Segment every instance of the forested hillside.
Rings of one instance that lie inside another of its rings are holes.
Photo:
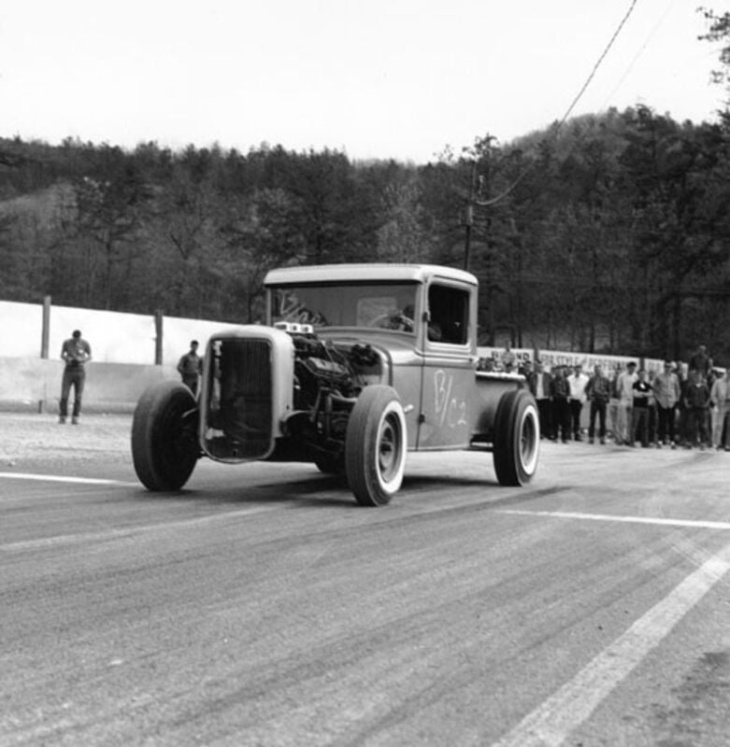
[[[264,145],[245,153],[218,148],[172,151],[149,142],[132,151],[69,140],[59,145],[0,138],[0,299],[35,302],[50,294],[55,304],[147,313],[160,309],[169,315],[244,322],[262,318],[262,278],[269,268],[281,265],[360,261],[431,262],[463,267],[466,261],[482,283],[481,322],[483,344],[501,343],[510,336],[517,346],[572,347],[586,351],[681,358],[701,340],[708,344],[719,363],[730,364],[730,118],[721,115],[717,124],[677,122],[646,107],[580,118],[504,145],[485,135],[468,148],[423,166],[393,162],[353,162],[337,151],[295,153]],[[719,18],[713,27],[720,39],[728,31]]]

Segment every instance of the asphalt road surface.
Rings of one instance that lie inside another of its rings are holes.
[[[80,426],[57,426],[48,415],[0,416],[0,746],[16,745],[488,745],[527,747],[532,745],[689,747],[730,744],[730,453],[544,443],[538,476],[528,488],[498,487],[489,455],[473,452],[410,455],[403,489],[388,508],[360,509],[343,483],[307,465],[254,464],[234,467],[201,461],[185,491],[171,495],[146,493],[136,481],[128,452],[129,418],[84,418]]]

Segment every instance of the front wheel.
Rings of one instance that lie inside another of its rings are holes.
[[[495,420],[493,454],[493,462],[500,484],[510,486],[520,486],[529,483],[537,469],[540,436],[539,417],[535,401],[531,394],[524,390],[516,390],[503,395],[498,405]]]
[[[407,439],[405,416],[398,395],[390,386],[372,385],[364,389],[358,398],[348,421],[345,446],[345,469],[348,482],[358,503],[365,506],[378,506],[387,504],[401,486],[404,474]]]
[[[188,480],[200,455],[197,437],[198,412],[195,399],[189,388],[178,382],[166,380],[150,387],[142,395],[135,409],[132,426],[131,445],[134,468],[141,482],[151,491],[178,491]]]

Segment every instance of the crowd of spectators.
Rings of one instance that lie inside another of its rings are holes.
[[[591,373],[584,372],[582,365],[546,367],[541,360],[518,362],[508,347],[504,361],[497,361],[496,368],[506,371],[517,371],[525,376],[537,403],[543,437],[559,442],[582,441],[585,434],[589,443],[605,444],[609,439],[619,445],[663,448],[711,449],[730,451],[730,367],[725,371],[715,368],[705,346],[701,345],[686,363],[666,360],[660,370],[640,368],[636,362],[630,361],[624,366],[618,365],[611,371],[605,371],[602,365],[595,365]],[[588,427],[583,429],[585,407]]]

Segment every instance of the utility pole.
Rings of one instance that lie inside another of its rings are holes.
[[[522,348],[523,305],[523,271],[522,242],[514,219],[510,219],[513,245],[516,251],[517,279],[516,306],[517,346]]]
[[[476,160],[472,160],[472,164],[469,189],[464,218],[465,232],[464,269],[469,270],[470,261],[472,230],[474,221],[475,187],[476,179]]]

